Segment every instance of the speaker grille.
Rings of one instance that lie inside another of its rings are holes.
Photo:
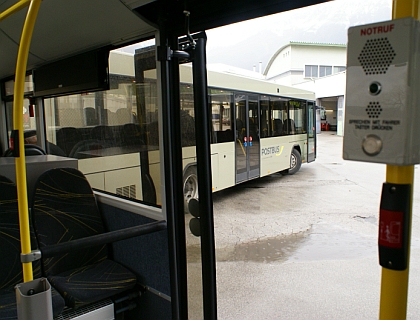
[[[368,106],[366,108],[366,112],[369,118],[378,118],[382,111],[382,108],[379,102],[369,102]]]
[[[393,49],[392,46],[387,38],[380,38],[376,39],[369,39],[365,44],[358,58],[359,61],[364,71],[367,75],[374,74],[385,74],[392,62],[396,54]]]

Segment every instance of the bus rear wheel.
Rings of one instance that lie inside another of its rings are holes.
[[[183,184],[184,202],[184,211],[185,213],[189,213],[188,204],[190,200],[194,198],[198,200],[198,185],[197,170],[196,166],[191,166],[189,167],[188,167],[184,174]]]
[[[286,170],[281,171],[281,174],[284,175],[292,175],[299,171],[302,163],[301,156],[300,152],[296,149],[293,149],[291,153],[290,160],[290,168]]]

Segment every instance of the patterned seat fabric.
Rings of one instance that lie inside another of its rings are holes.
[[[21,250],[20,243],[20,237],[16,185],[7,178],[0,176],[0,245],[0,256],[3,257],[0,267],[0,319],[17,319],[16,300],[16,296],[14,286],[23,282],[22,266],[20,260],[20,254]],[[64,309],[64,300],[52,287],[52,294],[53,310],[54,316],[58,315]],[[32,263],[34,279],[41,277],[40,261],[36,261]],[[33,249],[36,248],[36,241],[31,227],[31,244]]]
[[[36,184],[32,211],[35,229],[40,248],[51,245],[70,241],[99,234],[105,231],[100,213],[97,206],[91,187],[83,174],[78,170],[71,168],[56,168],[48,171],[41,175]],[[136,276],[119,264],[108,259],[107,245],[103,245],[66,253],[42,260],[43,270],[51,284],[65,297],[66,305],[72,308],[107,298],[134,287],[136,280]]]

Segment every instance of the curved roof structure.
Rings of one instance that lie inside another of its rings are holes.
[[[335,47],[346,48],[346,45],[344,44],[321,43],[300,42],[296,42],[290,41],[289,43],[279,48],[273,55],[270,59],[263,73],[266,77],[268,73],[273,64],[281,52],[286,48],[290,46],[321,46],[325,47],[328,46]]]

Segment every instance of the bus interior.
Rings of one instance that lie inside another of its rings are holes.
[[[315,109],[314,96],[312,92],[277,86],[270,87],[242,79],[241,86],[234,87],[229,77],[206,70],[206,30],[271,14],[325,2],[318,0],[281,1],[218,1],[123,0],[29,1],[5,0],[0,3],[0,149],[0,182],[2,189],[0,204],[0,235],[3,259],[11,261],[0,263],[0,317],[6,319],[40,319],[46,314],[52,319],[186,319],[191,317],[192,298],[199,306],[201,319],[217,319],[216,269],[212,199],[213,192],[274,172],[293,173],[290,163],[312,162],[316,158]],[[201,277],[200,289],[190,292],[186,254],[186,232],[199,236]],[[26,233],[31,247],[20,255],[22,241],[12,242],[5,239],[19,239],[17,215],[28,215]],[[50,292],[48,306],[36,308],[29,301],[43,291]],[[184,212],[191,212],[195,217],[187,227]],[[123,48],[135,44],[138,49],[130,55]],[[216,176],[215,171],[230,167],[230,173]],[[284,160],[282,165],[273,162],[273,153]],[[37,141],[27,148],[23,144],[35,137]],[[11,279],[3,276],[11,271],[16,272]],[[21,300],[15,301],[15,292],[21,293]],[[28,52],[22,47],[29,37]]]

